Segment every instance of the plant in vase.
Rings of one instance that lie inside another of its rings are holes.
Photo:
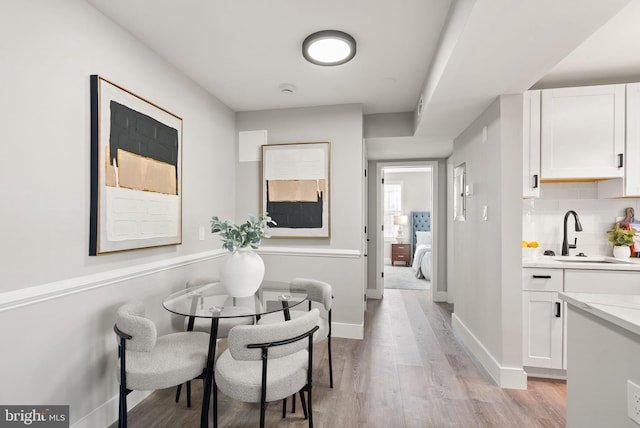
[[[631,251],[630,247],[634,244],[634,237],[637,231],[633,228],[629,229],[615,225],[608,231],[608,240],[614,245],[613,252],[615,258],[629,258]]]
[[[228,220],[223,221],[217,216],[213,216],[211,220],[211,232],[220,234],[224,249],[232,252],[237,249],[250,247],[257,250],[263,237],[269,238],[268,229],[270,224],[277,224],[268,216],[267,212],[256,217],[251,215],[248,221],[240,225],[236,225]]]
[[[223,266],[221,272],[221,279],[230,295],[234,297],[244,297],[253,295],[260,285],[264,276],[265,267],[262,258],[252,250],[259,248],[262,238],[269,237],[268,231],[269,225],[277,224],[268,216],[267,212],[256,217],[251,215],[245,223],[237,225],[227,220],[221,221],[218,216],[213,216],[211,220],[211,232],[219,234],[223,243],[223,248],[232,253]]]

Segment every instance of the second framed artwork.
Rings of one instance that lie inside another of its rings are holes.
[[[271,238],[330,238],[330,142],[306,143],[274,144],[262,145],[262,182],[261,205],[263,212],[267,212],[277,225],[269,227]]]

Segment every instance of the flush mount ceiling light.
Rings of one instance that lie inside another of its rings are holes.
[[[354,38],[348,34],[341,31],[333,30],[324,30],[309,35],[303,42],[302,46],[303,56],[310,62],[317,65],[332,66],[343,64],[351,60],[356,55],[356,42]]]

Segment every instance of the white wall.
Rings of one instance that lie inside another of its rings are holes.
[[[568,219],[568,239],[571,244],[577,237],[577,248],[569,250],[571,255],[582,252],[590,256],[612,256],[612,245],[608,241],[607,231],[611,228],[614,223],[625,216],[625,208],[630,207],[635,208],[636,218],[640,218],[640,199],[636,198],[612,199],[598,199],[597,182],[587,183],[541,183],[541,194],[539,199],[526,199],[522,200],[523,230],[522,239],[528,241],[538,241],[540,245],[537,251],[537,255],[542,255],[545,250],[552,250],[560,256],[563,237],[563,222],[565,213],[569,210],[576,210],[583,228],[583,232],[575,232],[573,216]]]
[[[295,276],[306,276],[326,281],[332,284],[334,291],[333,333],[337,336],[352,337],[362,337],[364,302],[363,239],[364,228],[363,219],[364,201],[363,188],[364,174],[362,134],[362,110],[359,104],[248,112],[237,113],[237,131],[267,130],[269,144],[305,142],[330,142],[330,239],[269,239],[262,243],[261,250],[266,266],[265,278],[287,280]],[[238,162],[236,176],[238,197],[236,202],[237,221],[249,214],[260,212],[260,162]]]
[[[449,243],[451,249],[448,279],[453,293],[454,307],[454,326],[463,336],[467,344],[500,386],[522,387],[525,377],[521,369],[522,325],[520,286],[521,252],[520,248],[521,222],[521,180],[518,169],[510,166],[521,164],[522,148],[522,96],[504,96],[497,100],[454,141],[454,152],[448,161],[450,168],[466,163],[466,182],[474,187],[474,194],[466,199],[466,221],[451,221]],[[484,205],[488,211],[487,222],[481,217]],[[487,141],[482,141],[483,127],[487,128]],[[447,218],[454,218],[451,211]]]
[[[4,340],[0,357],[0,377],[5,388],[0,389],[0,404],[69,404],[71,426],[107,426],[117,417],[116,340],[112,330],[116,308],[125,301],[142,298],[162,334],[173,328],[171,315],[160,306],[163,296],[183,287],[186,278],[217,271],[219,240],[207,232],[204,241],[198,241],[198,226],[207,228],[210,215],[235,216],[234,145],[236,136],[233,112],[162,60],[84,1],[4,0],[0,17],[0,50],[2,57],[0,88],[0,115],[3,119],[3,157],[0,222],[3,226],[0,295],[0,336]],[[90,165],[89,75],[99,74],[183,118],[183,245],[92,257],[88,257]]]

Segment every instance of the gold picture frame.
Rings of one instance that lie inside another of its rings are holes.
[[[181,216],[182,196],[182,119],[174,114],[115,84],[97,75],[90,75],[91,109],[91,191],[89,255],[93,256],[108,253],[161,246],[181,244],[182,230]]]

